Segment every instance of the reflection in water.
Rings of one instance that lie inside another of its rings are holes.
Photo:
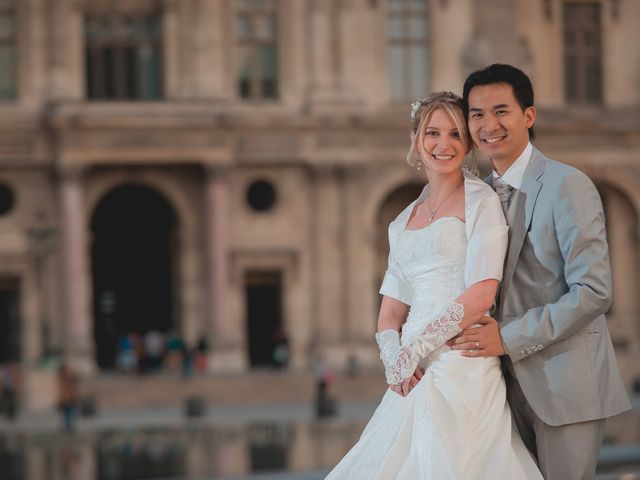
[[[82,432],[74,434],[0,434],[0,480],[121,480],[207,478],[231,477],[263,472],[286,471],[297,472],[329,470],[357,440],[366,422],[332,419],[324,422],[269,423],[216,427],[188,424],[181,427],[132,430]],[[639,445],[640,417],[636,411],[612,419],[608,426],[609,437],[615,444]],[[640,470],[640,463],[623,467],[628,471]],[[618,470],[616,465],[606,467],[608,471]]]
[[[251,472],[256,472],[274,470],[285,470],[288,465],[288,452],[293,441],[294,429],[289,425],[267,424],[251,425],[248,431],[249,435],[249,451],[251,467]]]
[[[305,471],[325,469],[336,462],[357,438],[365,425],[332,421],[319,424],[260,423],[243,426],[166,428],[123,431],[80,432],[75,434],[55,433],[26,435],[10,434],[0,438],[0,480],[128,480],[184,478],[213,478],[276,471]]]
[[[25,475],[24,472],[24,460],[22,443],[19,439],[13,438],[6,438],[0,437],[0,479],[23,479]]]
[[[177,476],[184,471],[184,446],[177,442],[173,441],[171,433],[159,432],[148,432],[143,439],[132,433],[128,434],[112,433],[103,434],[97,447],[98,480],[131,480]]]

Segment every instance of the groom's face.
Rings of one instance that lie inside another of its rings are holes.
[[[469,112],[468,122],[471,135],[475,145],[492,160],[495,168],[501,174],[515,161],[525,148],[529,139],[528,129],[532,126],[535,120],[535,107],[529,107],[523,111],[516,99],[511,85],[500,83],[476,86],[471,89],[468,96]]]

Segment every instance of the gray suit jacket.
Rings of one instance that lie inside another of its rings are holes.
[[[603,209],[598,192],[588,177],[573,167],[548,159],[534,147],[520,190],[515,192],[507,216],[510,227],[509,244],[496,316],[500,323],[501,333],[508,358],[503,358],[516,377],[532,409],[545,423],[555,426],[597,419],[614,415],[630,408],[629,400],[618,370],[605,316],[611,302],[611,275]]]

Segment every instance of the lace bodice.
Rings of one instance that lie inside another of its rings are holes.
[[[426,227],[418,230],[405,230],[398,232],[398,237],[394,245],[394,255],[398,267],[411,290],[411,306],[407,321],[403,328],[402,344],[409,343],[421,327],[443,315],[448,307],[465,289],[464,275],[467,243],[464,222],[454,217],[443,217]]]

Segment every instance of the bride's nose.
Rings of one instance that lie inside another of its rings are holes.
[[[444,134],[439,136],[436,148],[440,151],[444,152],[445,151],[450,147],[452,142],[452,138],[448,135]]]

